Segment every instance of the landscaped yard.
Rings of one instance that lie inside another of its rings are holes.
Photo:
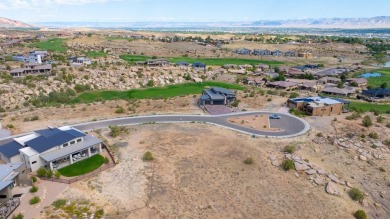
[[[193,94],[200,94],[205,87],[210,86],[216,86],[225,88],[230,89],[240,90],[245,89],[238,85],[231,84],[219,82],[209,81],[211,82],[195,83],[190,83],[174,85],[170,85],[165,87],[161,87],[142,89],[137,89],[126,91],[94,91],[86,92],[81,94],[72,101],[72,103],[87,103],[106,100],[121,99],[126,100],[135,98],[138,99],[166,98],[179,96],[183,96]]]
[[[220,66],[226,64],[234,64],[238,65],[251,64],[260,64],[279,65],[283,64],[283,62],[279,61],[260,60],[252,59],[229,58],[201,58],[179,57],[174,57],[172,58],[167,58],[169,61],[174,63],[182,61],[191,63],[198,62],[202,62],[207,64],[208,65]],[[124,60],[133,62],[140,61],[144,61],[148,59],[151,59],[151,57],[145,56],[122,55],[121,55],[120,58]]]
[[[350,106],[350,108],[356,111],[367,112],[372,112],[376,111],[382,113],[390,113],[390,104],[379,104],[363,102],[359,102],[351,101]]]
[[[63,176],[70,177],[82,175],[93,171],[100,167],[104,162],[104,157],[99,154],[98,154],[91,157],[81,161],[75,163],[65,167],[58,170]]]
[[[39,42],[31,44],[30,47],[35,47],[44,50],[59,52],[66,52],[68,48],[67,47],[65,43],[65,39],[55,38],[51,38],[53,39],[48,39],[47,41]]]
[[[375,87],[380,87],[382,83],[387,82],[389,87],[390,85],[390,69],[383,69],[379,70],[372,71],[374,72],[378,72],[382,74],[382,76],[380,77],[373,77],[367,78],[368,82],[368,86]],[[356,74],[354,74],[353,77],[356,77],[362,74],[360,73]]]

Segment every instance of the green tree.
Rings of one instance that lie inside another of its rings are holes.
[[[383,82],[380,87],[384,89],[388,87],[388,83],[387,82]]]

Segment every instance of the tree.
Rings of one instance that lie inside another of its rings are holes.
[[[377,53],[373,55],[375,61],[378,65],[379,66],[383,66],[386,62],[386,55],[382,52],[378,53]]]
[[[145,84],[149,87],[153,87],[154,85],[154,81],[153,80],[149,80],[147,84]]]
[[[273,78],[273,81],[285,81],[286,79],[284,75],[280,73],[279,74],[277,77]]]
[[[383,82],[380,87],[384,89],[388,87],[388,83],[387,82]]]
[[[355,81],[353,81],[353,83],[352,81],[350,85],[353,87],[358,87],[358,83]]]

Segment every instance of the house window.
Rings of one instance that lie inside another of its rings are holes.
[[[82,140],[81,139],[77,139],[77,142],[81,142]]]
[[[32,164],[38,163],[37,162],[37,161],[33,161]]]
[[[331,107],[331,112],[333,112],[333,107]]]
[[[70,144],[75,144],[75,141],[71,141]]]
[[[7,197],[7,195],[0,195],[0,199],[6,199]]]
[[[63,146],[63,147],[67,147],[69,144],[68,143],[64,143]]]

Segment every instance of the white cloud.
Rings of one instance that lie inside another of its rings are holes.
[[[65,5],[81,5],[98,3],[102,3],[122,1],[135,1],[133,0],[0,0],[0,10],[13,9],[30,9],[45,8],[58,6]]]

